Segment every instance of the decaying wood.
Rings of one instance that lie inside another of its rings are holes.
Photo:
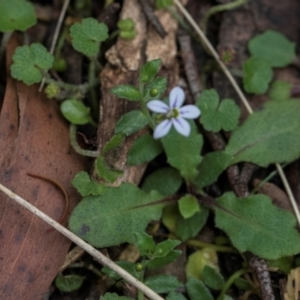
[[[100,76],[101,86],[100,117],[100,124],[98,134],[98,150],[102,150],[105,144],[113,136],[115,125],[122,115],[134,109],[139,109],[138,103],[122,99],[119,99],[110,93],[110,89],[120,84],[131,84],[137,86],[137,81],[140,65],[151,59],[158,58],[162,58],[162,69],[161,74],[168,77],[168,87],[173,86],[176,82],[177,77],[175,55],[176,57],[176,43],[175,38],[176,22],[169,19],[171,18],[167,12],[159,13],[159,18],[167,33],[165,38],[161,39],[151,27],[147,28],[147,23],[138,0],[125,0],[121,14],[121,19],[130,18],[134,19],[137,36],[131,41],[124,40],[119,38],[116,43],[106,54],[108,62]],[[123,171],[123,175],[113,185],[118,185],[123,181],[132,182],[138,184],[146,166],[126,166],[127,155],[134,141],[140,133],[128,137],[121,146],[107,155],[106,160],[110,168]]]

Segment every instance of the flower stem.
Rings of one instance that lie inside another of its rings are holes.
[[[147,118],[148,118],[149,122],[149,126],[153,129],[155,128],[155,123],[150,114],[143,96],[144,94],[144,85],[140,80],[139,87],[139,91],[141,96],[140,103],[142,111]]]

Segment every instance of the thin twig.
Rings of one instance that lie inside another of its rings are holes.
[[[67,229],[38,209],[22,198],[1,184],[0,185],[0,190],[2,191],[12,199],[33,213],[47,223],[53,227],[62,234],[83,249],[87,252],[93,257],[100,263],[115,272],[119,275],[126,281],[140,290],[150,299],[155,300],[165,300],[158,295],[141,282],[134,277],[116,264],[100,252],[84,241]]]
[[[52,41],[49,52],[52,54],[54,53],[54,50],[58,39],[59,33],[61,29],[62,24],[68,5],[69,7],[70,0],[65,0],[57,23]],[[42,90],[45,83],[45,77],[44,77],[41,83],[39,89],[39,93]]]
[[[198,34],[200,38],[206,46],[207,48],[215,59],[232,85],[239,97],[249,113],[250,115],[253,111],[246,98],[236,81],[226,66],[221,60],[218,54],[210,42],[197,24],[191,16],[180,2],[179,0],[174,0],[175,4]],[[282,181],[290,200],[299,225],[300,225],[300,213],[296,201],[283,170],[280,165],[281,164],[276,163],[275,165],[277,169]]]

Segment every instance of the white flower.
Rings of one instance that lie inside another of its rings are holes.
[[[180,87],[176,87],[171,90],[169,97],[169,106],[160,100],[153,100],[148,102],[147,105],[148,109],[154,112],[159,113],[164,115],[165,119],[155,127],[154,132],[154,138],[157,139],[167,135],[173,125],[177,132],[185,136],[189,136],[191,130],[190,125],[185,119],[194,119],[200,116],[200,110],[194,105],[187,105],[182,107],[185,97],[184,91]]]

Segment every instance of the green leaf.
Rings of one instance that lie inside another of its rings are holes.
[[[172,240],[168,239],[156,245],[155,250],[153,256],[153,257],[157,258],[160,257],[164,257],[170,253],[174,248],[180,244],[181,244],[181,241],[176,240]]]
[[[131,18],[127,18],[125,19],[119,20],[117,24],[117,26],[120,30],[129,31],[133,30],[135,28],[135,24],[134,22]]]
[[[249,51],[251,55],[260,59],[264,61],[268,64],[273,67],[284,67],[288,65],[293,62],[296,58],[295,47],[296,49],[295,43],[290,42],[285,36],[278,32],[273,30],[269,30],[261,34],[256,36],[250,41],[248,45]]]
[[[102,300],[134,300],[133,298],[124,296],[119,296],[118,294],[114,293],[105,293],[105,295],[99,299]]]
[[[181,216],[177,205],[169,205],[164,208],[162,217],[162,221],[164,225],[168,228],[170,232],[175,233],[177,237],[184,241],[185,241],[196,236],[206,223],[208,216],[209,212],[207,208],[201,206],[200,212],[195,213],[192,217],[185,219]]]
[[[134,243],[135,240],[133,232],[142,232],[151,220],[159,220],[163,206],[158,200],[162,199],[162,196],[155,192],[148,194],[131,184],[127,183],[123,183],[118,187],[107,187],[102,195],[96,196],[87,196],[81,201],[73,211],[69,221],[69,227],[74,233],[94,246],[101,248],[120,244],[124,242]]]
[[[141,256],[147,256],[153,255],[156,245],[154,241],[152,236],[149,235],[144,232],[140,232],[142,233],[134,233],[135,237],[135,246],[136,244],[138,248]]]
[[[152,160],[161,153],[163,149],[162,148],[160,141],[154,140],[153,136],[146,134],[148,135],[143,135],[134,141],[134,143],[128,154],[127,163],[129,165],[137,165],[142,164],[146,162],[150,162]]]
[[[226,232],[229,236],[234,246],[241,252],[249,251],[265,259],[276,259],[280,257],[294,255],[300,252],[300,236],[298,232],[295,228],[297,223],[294,215],[287,211],[279,208],[272,204],[271,200],[267,196],[259,194],[240,199],[230,192],[223,195],[218,201],[219,204],[231,212],[232,214],[216,208],[216,226]]]
[[[179,189],[182,184],[182,178],[177,170],[170,167],[166,167],[159,169],[150,174],[145,180],[142,185],[142,190],[146,191],[144,192],[149,192],[153,190],[157,191],[161,194],[165,196],[170,196],[176,193]]]
[[[152,81],[157,74],[160,68],[161,64],[161,59],[155,59],[145,63],[141,68],[139,76],[139,80],[144,83],[148,83],[148,82]]]
[[[160,275],[156,275],[148,277],[144,282],[148,287],[154,291],[159,294],[164,293],[168,293],[177,289],[183,287],[183,285],[176,277],[171,275],[159,274]]]
[[[105,157],[103,156],[99,156],[96,160],[96,166],[97,174],[106,181],[110,183],[112,183],[116,181],[118,177],[122,175],[123,173],[122,171],[114,170],[109,168],[106,163],[105,161]]]
[[[173,292],[170,292],[166,298],[166,300],[187,300],[185,296],[183,294],[175,292],[176,291],[171,291]]]
[[[122,133],[118,133],[120,134],[113,135],[109,141],[105,144],[102,151],[102,155],[104,155],[108,153],[110,151],[114,149],[115,149],[121,145],[125,138],[125,135]]]
[[[9,0],[11,1],[4,0],[0,0],[0,10],[1,14],[0,23],[0,32],[7,32],[16,30],[25,31],[29,28],[37,23],[36,15],[35,10],[33,4],[27,1],[23,0]]]
[[[252,285],[247,281],[244,279],[240,277],[238,278],[234,281],[234,284],[240,289],[246,291],[252,289]]]
[[[81,23],[77,23],[73,24],[70,28],[70,35],[72,39],[72,45],[74,49],[80,52],[89,57],[95,56],[99,53],[100,42],[105,41],[108,37],[108,27],[103,23],[99,23],[96,19],[92,18],[84,18]]]
[[[146,85],[145,89],[144,90],[144,97],[145,101],[148,101],[154,99],[161,99],[161,98],[165,91],[167,87],[167,77],[158,77],[153,80],[153,81]]]
[[[156,4],[155,4],[157,9],[162,9],[167,8],[167,7],[172,5],[173,4],[173,0],[156,0]]]
[[[289,256],[287,257],[282,257],[275,260],[268,260],[267,263],[269,268],[275,269],[279,269],[279,270],[284,272],[287,276],[293,268],[294,267],[294,260],[293,256]]]
[[[133,101],[139,101],[141,97],[140,93],[139,92],[134,86],[130,85],[119,85],[111,89],[111,93],[115,95],[120,98],[122,98]]]
[[[94,195],[99,195],[103,193],[105,188],[105,185],[96,182],[90,179],[89,174],[85,172],[81,172],[77,174],[76,174],[72,182],[73,185],[81,195],[81,196]]]
[[[210,292],[201,281],[195,278],[191,277],[187,280],[186,286],[187,292],[190,298],[190,300],[200,300],[198,299],[205,300],[212,300],[214,299]]]
[[[85,277],[74,275],[65,275],[67,276],[58,275],[55,279],[55,284],[58,289],[62,292],[69,293],[78,290],[82,285],[85,278]]]
[[[201,276],[204,283],[210,288],[216,290],[221,290],[223,287],[225,283],[223,276],[216,270],[217,269],[208,265],[207,265],[203,268],[202,272],[202,276]]]
[[[277,101],[285,101],[290,99],[291,98],[291,94],[292,84],[289,82],[287,82],[279,80],[275,80],[272,84],[268,93],[270,100]]]
[[[215,88],[210,90],[204,90],[199,98],[196,103],[201,111],[200,121],[203,125],[206,130],[216,132],[220,131],[222,129],[226,131],[232,130],[236,128],[240,115],[240,110],[233,100],[229,99],[225,99],[220,102],[219,96]]]
[[[216,152],[211,152],[205,155],[203,159],[198,168],[198,174],[194,181],[194,183],[196,187],[199,191],[205,187],[217,181],[218,178],[221,173],[227,168],[229,164],[232,159],[232,157],[223,151],[214,151]]]
[[[185,219],[192,217],[195,213],[200,211],[200,209],[198,201],[194,196],[188,194],[180,198],[179,203],[179,210],[181,214],[184,218]]]
[[[74,99],[70,99],[63,101],[61,104],[60,109],[64,117],[70,122],[77,125],[83,125],[88,123],[92,120],[90,114],[90,108],[85,106],[81,101]]]
[[[123,115],[117,123],[115,128],[115,132],[116,134],[120,133],[124,133],[127,137],[128,136],[144,128],[148,123],[149,122],[146,116],[144,115],[142,111],[138,110],[133,110]]]
[[[244,62],[243,66],[244,78],[243,77],[244,89],[249,93],[260,94],[264,94],[267,90],[271,81],[273,76],[273,72],[271,67],[263,60],[255,57],[252,57]]]
[[[225,150],[227,154],[233,157],[232,163],[244,161],[251,162],[265,167],[271,163],[278,163],[291,162],[300,156],[300,117],[299,119],[300,103],[297,99],[284,102],[273,102],[267,103],[264,110],[251,114],[241,127],[234,131]]]
[[[171,250],[166,256],[162,257],[155,258],[149,261],[146,265],[147,268],[151,270],[155,269],[160,268],[168,264],[173,262],[181,255],[182,251],[178,250]]]
[[[42,71],[46,71],[52,67],[54,59],[53,55],[48,52],[46,48],[42,44],[34,43],[29,46],[25,45],[26,46],[17,47],[12,58],[13,63],[10,68],[12,77],[26,84],[26,85],[30,85],[35,83],[39,83],[42,79],[43,75]]]
[[[139,279],[141,274],[141,273],[136,270],[136,266],[135,263],[129,261],[121,260],[119,261],[117,261],[116,264],[126,271],[134,277]],[[123,279],[121,276],[109,268],[107,267],[103,267],[101,270],[101,272],[105,273],[107,275],[113,280],[118,281]]]
[[[172,128],[168,135],[162,138],[161,140],[167,156],[169,164],[179,170],[182,176],[188,182],[192,182],[198,173],[197,168],[198,165],[201,161],[201,157],[200,153],[202,148],[203,142],[202,135],[198,134],[194,122],[190,122],[191,126],[191,134],[187,137],[183,136],[178,133]]]

